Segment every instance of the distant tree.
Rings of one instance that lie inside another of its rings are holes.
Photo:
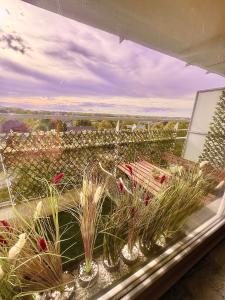
[[[23,119],[22,121],[26,124],[30,131],[35,130],[33,129],[37,127],[37,124],[39,124],[39,120],[33,119]]]
[[[132,120],[125,120],[121,122],[121,126],[125,128],[128,126],[126,125],[132,125],[136,122]]]
[[[90,120],[84,119],[80,119],[82,120],[77,120],[72,123],[76,126],[92,126],[92,124]]]
[[[24,133],[29,131],[28,128],[28,126],[23,122],[16,120],[10,120],[6,121],[2,124],[1,128],[1,132],[5,133],[9,133],[10,131]]]
[[[187,121],[183,120],[179,122],[179,129],[188,129],[189,125],[189,121]]]
[[[104,120],[100,121],[97,125],[97,129],[101,130],[108,129],[112,129],[116,127],[115,122],[113,121],[107,120]]]
[[[54,127],[53,123],[51,119],[41,119],[37,124],[35,130],[45,131],[49,131],[53,129],[54,129]]]
[[[177,121],[176,120],[172,120],[166,123],[168,124],[165,124],[164,129],[170,130],[168,129],[173,129],[174,127],[177,123]]]
[[[156,122],[158,123],[153,123],[151,127],[152,130],[157,130],[165,128],[164,127],[164,123],[162,122]]]
[[[66,123],[61,120],[54,120],[52,121],[53,129],[54,129],[58,132],[63,132],[67,130],[67,126]]]

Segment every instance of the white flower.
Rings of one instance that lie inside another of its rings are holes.
[[[97,204],[101,197],[103,187],[102,189],[102,186],[98,186],[95,192],[93,199],[93,203]]]
[[[201,169],[205,166],[209,164],[209,161],[202,161],[199,165],[200,169]]]
[[[201,177],[203,173],[201,169],[200,169],[198,173],[198,176]]]
[[[83,182],[83,190],[85,193],[88,187],[88,183],[86,179],[84,179]]]
[[[5,273],[4,272],[0,264],[0,280],[3,278]]]
[[[219,190],[224,187],[225,183],[224,179],[223,181],[220,182],[215,188],[215,190]]]
[[[131,195],[131,191],[129,190],[128,189],[124,183],[123,179],[122,179],[120,176],[119,181],[123,186],[126,192],[130,193]]]
[[[172,174],[177,174],[181,175],[181,174],[183,170],[183,166],[173,165],[175,166],[171,166],[169,169]]]
[[[19,235],[19,239],[15,245],[9,250],[8,254],[8,258],[11,259],[15,259],[19,254],[24,246],[26,242],[26,234],[24,233]]]
[[[83,208],[85,204],[85,198],[83,192],[80,192],[80,204]]]
[[[42,201],[39,201],[36,207],[36,209],[33,216],[34,220],[36,220],[40,217],[42,209]]]

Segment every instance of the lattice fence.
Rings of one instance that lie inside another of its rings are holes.
[[[206,138],[203,151],[200,157],[200,161],[206,160],[210,162],[213,167],[220,169],[224,169],[225,167],[225,91],[222,91],[222,95],[221,95],[216,107],[216,108],[212,121],[210,125],[209,131]]]
[[[17,201],[23,199],[23,197],[30,198],[41,197],[45,195],[45,187],[39,182],[44,178],[50,182],[54,175],[60,172],[65,174],[63,179],[68,189],[79,182],[82,172],[87,166],[100,161],[105,168],[112,171],[115,166],[123,162],[130,162],[135,160],[146,159],[156,163],[161,163],[161,156],[164,151],[172,151],[175,143],[175,133],[170,130],[148,131],[133,131],[123,130],[118,133],[113,130],[97,131],[65,132],[60,133],[54,132],[11,133],[1,138],[1,147],[0,151],[2,156],[4,166],[10,180],[11,184],[10,188],[12,197]]]

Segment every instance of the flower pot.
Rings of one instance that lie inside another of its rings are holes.
[[[85,267],[86,263],[84,262],[83,262],[79,265],[78,276],[79,282],[82,287],[89,287],[93,285],[96,281],[98,276],[99,269],[98,271],[98,264],[94,261],[92,261],[91,264],[91,271],[88,273],[86,272]]]
[[[121,252],[121,257],[125,264],[130,265],[134,264],[138,259],[139,255],[139,251],[136,245],[132,248],[132,251],[129,251],[127,243],[123,248]]]
[[[37,294],[35,294],[35,300],[69,300],[73,296],[75,291],[75,287],[73,286],[69,286],[71,287],[65,287],[65,290],[63,292],[57,291],[51,291],[43,293]]]
[[[162,251],[162,247],[156,243],[153,243],[149,245],[150,244],[145,244],[143,241],[139,240],[139,246],[140,250],[144,256],[148,257],[157,255],[158,254]]]
[[[38,293],[34,295],[35,298],[33,299],[38,300],[66,300],[71,299],[75,292],[75,283],[71,282],[74,280],[74,276],[70,273],[66,271],[63,274],[63,283],[61,289],[61,291],[57,290],[53,290],[46,292],[42,293]]]
[[[106,259],[103,260],[103,264],[106,269],[110,272],[112,272],[118,270],[120,265],[120,262],[119,257],[117,261],[117,262],[113,264],[110,264],[108,260]]]

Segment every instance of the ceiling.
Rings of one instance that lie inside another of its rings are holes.
[[[196,65],[201,67],[209,72],[215,73],[225,76],[225,0],[123,0],[24,0],[24,1],[60,14],[64,16],[98,28],[117,35],[119,41],[130,40],[172,56],[182,60],[191,65]]]

